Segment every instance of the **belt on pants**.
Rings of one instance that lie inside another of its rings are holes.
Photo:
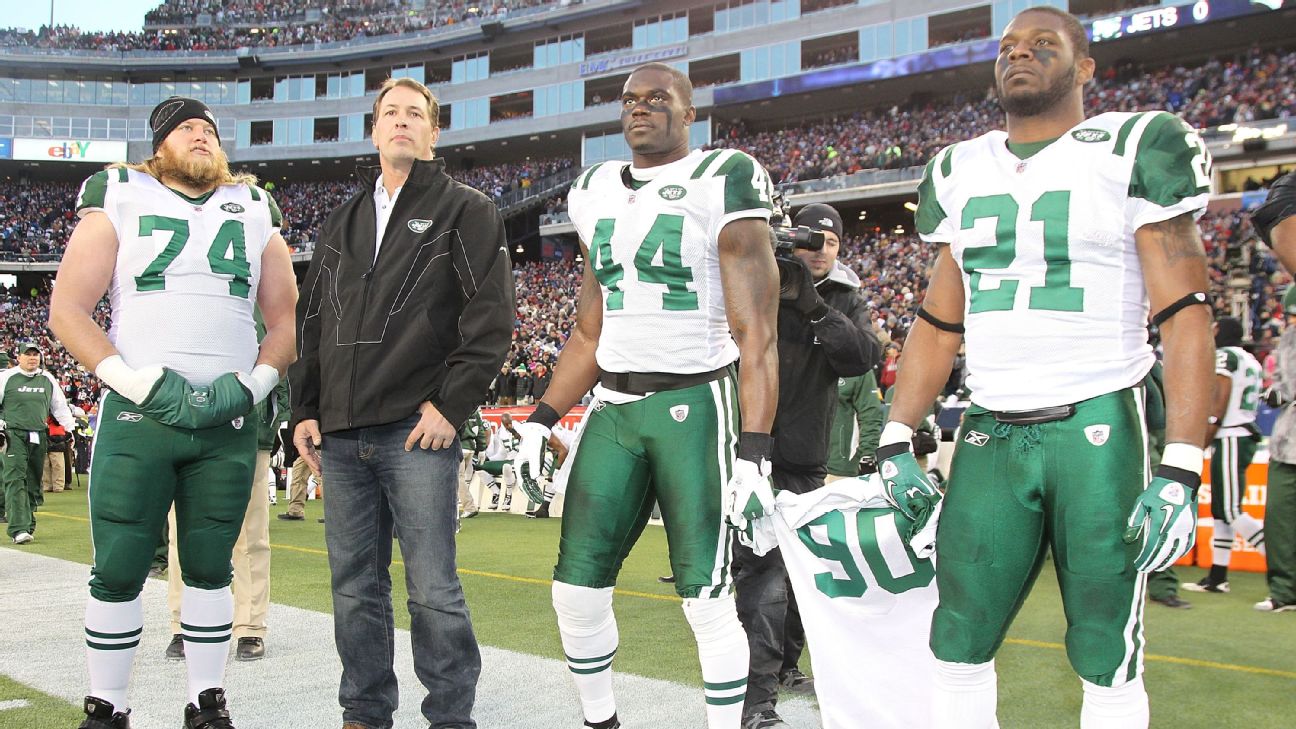
[[[1075,414],[1076,408],[1074,404],[1070,404],[1023,411],[990,411],[997,422],[1013,425],[1024,425],[1048,423],[1068,418]]]
[[[708,372],[679,374],[673,373],[610,372],[599,369],[599,382],[605,387],[614,391],[631,395],[646,395],[654,392],[678,390],[714,381],[723,378],[733,371],[732,364]]]

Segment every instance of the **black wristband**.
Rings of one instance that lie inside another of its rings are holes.
[[[879,462],[904,453],[912,453],[912,445],[911,441],[902,441],[904,442],[895,443],[880,447],[876,449],[876,457]]]
[[[1155,469],[1155,476],[1179,483],[1188,488],[1194,501],[1195,501],[1201,482],[1201,474],[1173,466],[1161,464]]]
[[[541,402],[536,405],[534,410],[527,420],[528,423],[538,423],[546,427],[551,429],[561,420],[561,416],[556,410],[546,403]]]
[[[769,460],[772,453],[773,439],[769,433],[747,432],[740,432],[737,449],[737,458],[759,464],[763,460]]]

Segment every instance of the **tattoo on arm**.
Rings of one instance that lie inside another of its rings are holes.
[[[1205,258],[1206,256],[1196,223],[1191,213],[1186,213],[1164,221],[1146,225],[1142,228],[1157,242],[1165,257],[1165,264],[1172,265],[1183,259]]]

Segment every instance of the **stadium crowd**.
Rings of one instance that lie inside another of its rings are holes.
[[[129,51],[196,51],[225,50],[247,47],[269,48],[344,41],[406,33],[506,17],[512,11],[552,4],[552,0],[498,0],[480,5],[459,0],[431,3],[415,9],[407,0],[334,0],[324,3],[318,20],[308,19],[304,10],[321,4],[301,2],[215,2],[211,0],[173,0],[146,14],[148,27],[138,32],[84,32],[72,25],[43,26],[37,31],[12,28],[0,30],[0,46],[66,50]],[[214,22],[201,25],[197,23],[199,13],[212,13]]]
[[[717,124],[713,146],[743,149],[762,161],[775,182],[779,184],[843,175],[870,169],[890,169],[922,165],[946,145],[1001,127],[1003,114],[992,93],[935,98],[919,103],[864,110],[812,122],[771,129],[753,129],[742,119]],[[1296,52],[1254,51],[1237,58],[1214,58],[1195,66],[1145,67],[1134,63],[1107,69],[1087,96],[1091,112],[1164,110],[1176,113],[1197,128],[1263,119],[1286,118],[1296,114],[1296,86],[1289,81],[1296,75]]]
[[[52,182],[18,182],[3,179],[0,183],[0,259],[38,260],[61,255],[74,220],[73,207],[78,188],[74,183]],[[283,236],[293,250],[310,250],[327,215],[355,192],[354,180],[297,182],[278,186],[268,181],[263,183],[272,193],[284,214]],[[469,170],[450,173],[457,179],[499,200],[508,193],[529,188],[538,180],[571,168],[576,162],[565,158],[550,159],[477,167]]]

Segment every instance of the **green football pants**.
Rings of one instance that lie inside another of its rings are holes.
[[[1011,623],[1029,593],[1049,549],[1053,553],[1067,624],[1065,644],[1071,665],[1081,678],[1102,686],[1119,686],[1139,676],[1142,668],[1142,619],[1144,580],[1132,565],[1140,545],[1122,542],[1127,517],[1146,484],[1146,437],[1142,388],[1132,388],[1076,403],[1076,414],[1063,420],[1035,425],[1009,425],[997,422],[991,412],[974,405],[964,414],[963,439],[956,450],[937,540],[937,575],[940,603],[933,617],[931,647],[938,660],[979,665],[993,659]]]
[[[1256,441],[1248,436],[1229,436],[1217,438],[1212,442],[1213,450],[1210,467],[1211,514],[1213,518],[1231,524],[1241,515],[1247,487],[1246,472],[1254,457],[1257,447]],[[1231,549],[1233,539],[1230,534],[1227,548]]]
[[[730,475],[738,431],[736,384],[732,376],[681,390],[658,392],[640,400],[620,405],[601,403],[588,416],[574,460],[564,502],[561,538],[554,580],[572,585],[599,588],[614,586],[620,567],[647,523],[655,501],[660,504],[677,595],[687,598],[724,596],[730,588],[731,531],[723,519],[723,487]]]
[[[257,428],[254,421],[241,418],[228,425],[194,431],[162,424],[138,413],[132,403],[111,392],[104,399],[95,444],[89,494],[94,561],[90,588],[92,597],[109,602],[131,601],[142,589],[173,501],[177,512],[176,538],[184,584],[207,590],[223,588],[231,583],[231,556],[248,504],[257,452]]]
[[[5,494],[4,508],[8,519],[7,533],[10,538],[21,532],[35,533],[35,511],[41,503],[41,480],[47,447],[46,434],[41,432],[10,429],[8,445],[3,464],[3,486]],[[32,442],[33,434],[36,442]]]

